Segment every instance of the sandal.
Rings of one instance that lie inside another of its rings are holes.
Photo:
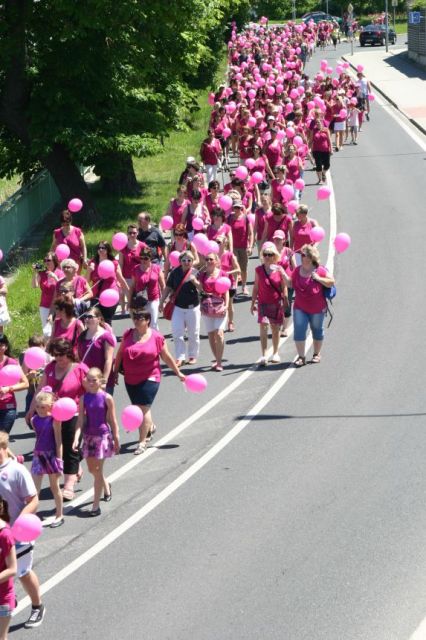
[[[295,362],[295,366],[299,368],[305,365],[306,363],[306,357],[304,356],[299,356]]]
[[[152,426],[148,433],[146,438],[146,442],[150,442],[152,439],[157,429],[156,425],[154,424],[152,424]]]
[[[321,358],[320,354],[314,353],[311,362],[314,363],[320,363],[321,359]]]
[[[145,442],[140,442],[134,452],[134,455],[140,455],[144,453],[145,453],[147,447]]]
[[[70,490],[63,489],[62,494],[64,503],[65,502],[69,502],[73,500],[75,496],[74,497],[74,492]]]

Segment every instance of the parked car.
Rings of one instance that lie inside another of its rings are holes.
[[[386,40],[386,26],[381,24],[371,24],[364,27],[360,33],[359,40],[361,47],[363,47],[367,44],[371,44],[373,47],[375,44],[384,45]],[[388,39],[390,44],[395,44],[397,40],[397,36],[395,31],[392,28],[388,27]]]
[[[324,12],[320,11],[314,11],[316,12],[311,12],[304,14],[302,18],[303,22],[307,23],[311,20],[316,23],[323,21],[329,21],[337,23],[340,26],[342,22],[342,18],[328,14]]]

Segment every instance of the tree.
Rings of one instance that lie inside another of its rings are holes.
[[[208,47],[211,34],[222,33],[231,11],[249,5],[247,0],[179,0],[170,3],[159,0],[86,0],[82,3],[65,0],[5,0],[0,7],[0,176],[9,176],[14,173],[29,175],[44,166],[49,169],[64,200],[77,195],[91,208],[93,204],[76,164],[95,164],[109,189],[134,190],[137,186],[130,156],[156,152],[161,146],[161,138],[172,128],[178,128],[195,104],[191,89],[205,61],[216,54]]]

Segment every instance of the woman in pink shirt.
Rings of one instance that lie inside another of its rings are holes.
[[[54,300],[55,318],[52,331],[52,340],[56,338],[62,338],[68,340],[72,345],[75,352],[77,352],[77,340],[84,327],[83,323],[78,319],[75,316],[74,306],[72,302],[59,298]]]
[[[28,380],[23,371],[20,381],[10,386],[0,386],[0,431],[10,432],[13,426],[17,413],[16,409],[17,405],[15,396],[15,392],[29,388]],[[0,370],[7,365],[19,365],[18,361],[10,356],[11,350],[10,344],[6,335],[2,334],[0,337]]]
[[[224,349],[224,332],[227,320],[227,312],[229,297],[229,292],[221,293],[216,290],[216,283],[219,277],[226,276],[226,272],[221,270],[221,262],[218,255],[213,252],[206,255],[205,262],[205,268],[199,272],[198,277],[201,288],[201,314],[204,320],[206,330],[208,334],[209,342],[215,360],[211,368],[215,371],[223,371],[222,361]]]
[[[305,345],[308,325],[311,329],[313,340],[313,352],[312,363],[319,363],[321,359],[321,350],[324,336],[323,323],[327,307],[324,292],[324,287],[329,288],[333,286],[335,282],[333,276],[326,271],[326,275],[321,276],[316,272],[321,263],[318,248],[310,245],[306,245],[301,248],[302,264],[294,270],[291,280],[295,295],[293,315],[294,331],[294,338],[298,356],[295,365],[300,367],[306,364]]]
[[[255,281],[252,294],[251,313],[253,314],[257,308],[260,331],[261,358],[259,364],[265,367],[267,363],[266,356],[268,337],[268,328],[271,327],[273,352],[270,362],[278,364],[281,360],[278,352],[280,336],[280,329],[284,319],[284,307],[287,303],[287,290],[283,268],[278,266],[280,255],[273,242],[268,242],[263,245],[261,254],[262,264],[255,269]]]
[[[291,245],[293,237],[293,226],[291,217],[287,215],[284,206],[278,203],[272,205],[271,212],[267,214],[265,221],[264,229],[261,241],[261,245],[267,241],[272,241],[275,231],[280,230],[284,232],[286,241],[287,240]]]
[[[225,212],[219,207],[212,210],[212,221],[211,225],[207,228],[207,236],[209,240],[216,240],[218,236],[225,236],[228,238],[231,251],[233,250],[231,227],[225,221]]]
[[[83,276],[77,275],[78,265],[74,260],[67,258],[61,262],[61,268],[65,276],[56,283],[54,299],[60,297],[74,303],[75,310],[80,314],[85,310],[81,307],[88,306],[87,302],[94,296],[86,280]],[[48,320],[53,322],[53,301]]]
[[[87,365],[76,362],[76,356],[71,342],[63,338],[52,339],[49,345],[49,353],[55,358],[46,367],[26,417],[28,424],[35,412],[35,396],[44,387],[49,386],[57,398],[70,398],[75,401],[78,408],[80,398],[84,392],[83,381],[88,370]],[[81,455],[79,451],[75,451],[73,447],[78,411],[76,411],[76,415],[66,421],[62,421],[62,436],[64,471],[64,482],[63,497],[66,502],[74,498],[74,484],[81,476],[82,472],[80,466]]]
[[[265,225],[266,219],[269,214],[271,214],[271,199],[269,195],[265,193],[262,193],[260,198],[261,206],[256,209],[255,213],[254,234],[256,241],[258,249],[258,254],[260,255],[262,245],[261,240],[263,236]]]
[[[87,279],[91,284],[92,291],[94,298],[94,304],[98,301],[102,292],[108,289],[111,289],[118,292],[123,291],[128,294],[128,285],[124,279],[118,262],[115,258],[110,243],[106,241],[102,241],[98,243],[96,255],[90,262],[87,274]],[[100,277],[98,270],[102,262],[108,260],[114,264],[114,273],[112,276],[105,278]],[[106,307],[100,304],[98,304],[106,323],[111,325],[118,303],[110,307]]]
[[[222,150],[220,142],[215,136],[215,131],[209,128],[207,138],[202,142],[200,150],[200,156],[205,168],[207,177],[207,181],[209,184],[212,180],[216,180],[216,177],[218,166],[222,158]]]
[[[204,199],[204,203],[208,210],[211,216],[213,209],[219,206],[219,195],[220,185],[217,180],[212,180],[208,185],[208,192]]]
[[[54,230],[53,235],[52,244],[50,250],[53,253],[59,244],[66,244],[70,250],[69,258],[73,259],[78,265],[78,271],[81,271],[82,266],[87,267],[87,250],[84,235],[80,228],[72,225],[72,215],[68,210],[64,210],[61,214],[60,219],[61,227]]]
[[[238,262],[234,253],[230,250],[229,243],[229,237],[225,236],[219,236],[215,239],[219,246],[219,256],[221,269],[231,281],[231,286],[229,291],[228,306],[228,326],[227,328],[229,332],[234,332],[235,326],[233,321],[234,317],[234,312],[233,299],[236,293],[238,280],[241,272]]]
[[[133,270],[139,263],[139,257],[142,249],[147,247],[147,244],[137,239],[138,233],[138,227],[132,224],[127,226],[127,232],[128,242],[125,248],[120,251],[119,260],[120,269],[128,287],[132,284],[132,278]],[[123,313],[127,310],[124,301],[124,291],[120,290],[120,302]],[[128,301],[127,308],[128,310],[130,299],[128,296],[127,301]]]
[[[301,263],[301,259],[300,252],[302,247],[306,244],[312,244],[310,233],[313,227],[318,225],[317,221],[308,216],[308,207],[305,205],[300,205],[296,211],[296,220],[293,225],[293,241],[291,247],[295,254],[296,262],[299,266]]]
[[[173,229],[179,224],[184,223],[185,219],[184,215],[188,206],[190,203],[189,199],[187,199],[187,190],[186,186],[182,185],[177,188],[177,193],[176,197],[170,200],[169,206],[166,215],[173,217]]]
[[[32,283],[33,288],[40,288],[41,294],[39,309],[40,316],[42,327],[44,327],[48,319],[53,300],[55,296],[56,285],[59,280],[64,277],[64,273],[59,267],[59,262],[56,253],[48,252],[43,261],[44,268],[38,263],[32,265],[33,272]]]
[[[129,296],[131,302],[134,295],[139,294],[139,298],[144,297],[146,301],[144,309],[146,312],[151,314],[151,325],[154,330],[158,332],[158,314],[160,298],[165,286],[164,276],[160,265],[152,262],[152,254],[151,249],[147,248],[142,250],[140,257],[140,264],[134,268],[133,273]]]
[[[120,347],[115,360],[114,371],[117,380],[121,364],[123,368],[125,385],[131,403],[140,407],[143,413],[143,420],[139,428],[139,442],[134,454],[139,455],[145,452],[147,444],[155,430],[155,426],[152,419],[151,408],[159,388],[161,377],[160,357],[182,382],[186,377],[180,372],[174,360],[169,352],[164,338],[161,334],[150,327],[151,314],[144,311],[144,305],[133,306],[137,303],[132,301],[131,316],[135,327],[125,331]]]
[[[233,241],[233,250],[241,270],[241,283],[243,295],[250,295],[247,286],[247,275],[248,259],[252,252],[253,240],[253,228],[245,211],[243,203],[235,199],[232,209],[232,213],[228,220],[231,229]]]

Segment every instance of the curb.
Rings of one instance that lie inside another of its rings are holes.
[[[384,92],[376,83],[370,81],[371,84],[378,93],[383,97],[396,109],[412,124],[420,131],[426,136],[426,129],[419,123],[415,119],[411,117],[407,114],[387,95]],[[356,67],[345,55],[341,55],[342,59],[349,63],[352,69],[356,71]]]

